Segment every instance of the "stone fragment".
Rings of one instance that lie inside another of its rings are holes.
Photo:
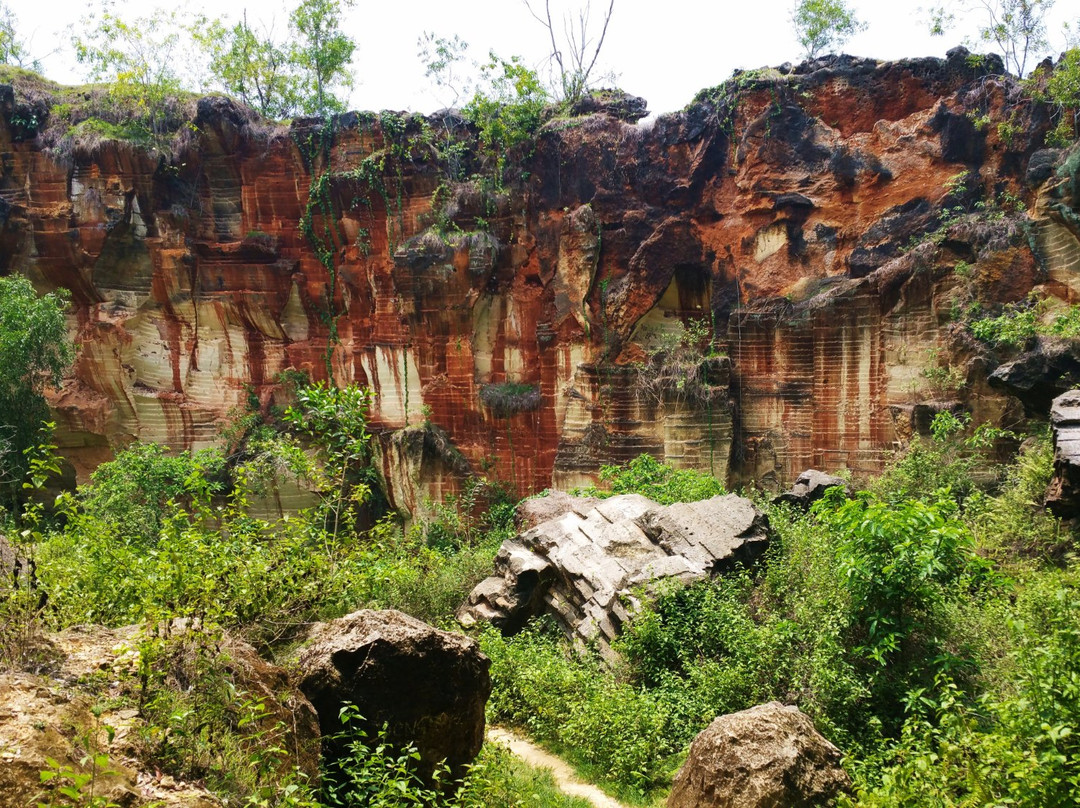
[[[603,654],[610,654],[610,643],[637,606],[631,595],[636,587],[653,588],[661,581],[693,582],[742,563],[750,563],[767,547],[767,523],[763,514],[747,499],[731,494],[699,502],[662,506],[640,495],[624,495],[594,501],[591,510],[563,494],[556,516],[505,542],[496,557],[494,574],[475,587],[456,615],[465,626],[485,619],[508,635],[517,632],[528,620],[544,612],[551,613],[571,640],[596,643]]]
[[[687,761],[677,774],[667,804],[668,808],[817,808],[833,804],[840,793],[850,788],[850,781],[840,764],[841,752],[816,731],[810,719],[795,707],[771,702],[740,712],[718,717],[692,743]]]
[[[843,478],[813,469],[809,469],[801,473],[792,486],[790,490],[779,495],[773,499],[774,504],[788,504],[806,510],[812,504],[823,497],[828,489],[835,487],[841,487],[850,492],[849,483]]]
[[[457,777],[479,752],[484,738],[486,703],[491,690],[490,662],[471,638],[439,630],[400,612],[363,610],[314,627],[297,659],[301,689],[316,708],[324,735],[331,736],[341,731],[340,709],[348,703],[355,705],[364,720],[361,727],[372,737],[385,723],[388,741],[397,745],[414,744],[419,751],[418,772],[427,779],[444,760]],[[330,743],[329,755],[336,753]]]

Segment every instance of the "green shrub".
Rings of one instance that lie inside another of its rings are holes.
[[[665,505],[681,502],[694,502],[725,493],[724,485],[713,476],[693,469],[676,469],[669,465],[658,461],[650,455],[644,454],[622,466],[602,466],[600,472],[600,478],[606,489],[590,488],[579,492],[585,495],[603,497],[633,493],[640,494]]]

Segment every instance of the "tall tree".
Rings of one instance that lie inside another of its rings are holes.
[[[865,25],[857,19],[853,11],[845,0],[799,0],[792,12],[791,19],[797,38],[806,58],[813,59],[830,49],[842,46],[850,37],[864,29]]]
[[[0,487],[8,495],[26,468],[23,452],[32,445],[42,424],[48,417],[48,408],[42,392],[46,385],[59,383],[62,374],[72,361],[73,353],[67,335],[65,320],[66,293],[58,292],[39,297],[25,276],[0,277]]]
[[[134,119],[154,133],[161,134],[165,120],[167,100],[181,90],[179,63],[180,37],[183,28],[175,13],[155,12],[152,16],[126,20],[111,11],[112,5],[107,5],[100,13],[92,13],[82,21],[82,35],[76,35],[73,41],[77,60],[88,66],[91,79],[109,82],[109,92],[123,114]]]
[[[0,2],[0,63],[15,65],[35,70],[39,69],[38,63],[30,57],[28,47],[18,34],[16,28],[17,20],[12,8],[5,3]]]
[[[1054,4],[1054,0],[954,0],[931,8],[930,30],[933,35],[942,35],[955,24],[957,12],[978,13],[981,18],[977,39],[984,44],[996,46],[1002,52],[1006,69],[1018,76],[1024,76],[1028,69],[1049,50],[1045,18]]]
[[[219,19],[211,22],[202,21],[193,31],[194,38],[207,52],[210,58],[209,68],[212,75],[225,91],[257,110],[265,117],[279,119],[290,117],[295,113],[299,99],[299,81],[287,49],[274,41],[272,29],[259,34],[248,25],[246,10],[243,19],[231,26]]]
[[[350,90],[354,84],[349,68],[356,46],[355,42],[341,31],[340,25],[343,6],[351,8],[352,0],[303,0],[290,16],[290,24],[295,40],[289,56],[299,72],[301,90],[300,107],[306,114],[323,115],[344,111],[346,103],[335,94],[337,90]]]

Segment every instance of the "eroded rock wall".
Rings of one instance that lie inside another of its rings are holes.
[[[646,450],[679,466],[710,469],[719,476],[785,486],[805,467],[878,471],[889,451],[910,433],[913,408],[926,400],[953,395],[998,418],[1016,404],[984,384],[986,369],[951,320],[968,295],[1018,301],[1037,283],[1071,300],[1080,251],[1070,199],[1053,176],[1031,178],[1027,169],[1049,126],[1045,109],[1022,100],[1016,85],[956,53],[948,58],[885,63],[842,57],[738,76],[679,112],[641,126],[605,112],[547,122],[530,154],[513,155],[504,188],[461,181],[437,149],[443,136],[464,144],[465,175],[485,168],[473,134],[459,120],[356,114],[273,129],[221,97],[201,100],[188,143],[169,156],[109,140],[62,155],[11,122],[20,100],[9,92],[0,128],[0,270],[26,273],[43,289],[61,286],[72,290],[71,329],[81,347],[72,375],[52,399],[64,449],[83,473],[128,440],[154,440],[176,448],[207,446],[235,407],[270,404],[279,372],[288,368],[372,387],[382,467],[393,500],[406,508],[454,489],[467,471],[495,474],[523,492],[590,481],[601,464],[627,460]],[[1028,199],[1031,213],[1003,212],[991,233],[963,226],[962,216],[1007,198]],[[484,404],[484,389],[510,383],[534,396],[504,410]],[[925,370],[956,367],[963,381],[952,390],[929,389]],[[957,212],[942,229],[942,211]]]

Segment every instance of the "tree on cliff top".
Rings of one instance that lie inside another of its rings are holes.
[[[9,491],[25,470],[24,450],[34,444],[39,428],[49,415],[43,392],[46,385],[59,383],[61,376],[72,360],[73,354],[67,335],[64,313],[66,303],[63,291],[38,297],[32,285],[24,276],[0,277],[0,487]]]
[[[1045,19],[1055,0],[953,0],[930,9],[930,32],[936,36],[942,35],[956,22],[956,12],[980,12],[983,21],[978,30],[978,39],[982,44],[996,46],[1001,52],[1008,70],[1018,76],[1023,76],[1031,64],[1049,49]]]
[[[195,39],[206,51],[210,58],[210,72],[226,92],[238,98],[267,118],[280,119],[291,117],[296,111],[300,98],[299,78],[286,47],[275,42],[271,30],[260,35],[249,26],[245,12],[243,19],[232,26],[219,19],[208,22],[202,19],[192,32]]]
[[[552,70],[551,89],[556,99],[567,105],[571,105],[583,97],[597,78],[595,71],[599,55],[605,40],[614,7],[614,0],[610,0],[597,35],[595,29],[590,30],[591,2],[586,2],[575,17],[567,12],[563,21],[563,37],[558,36],[552,17],[550,0],[545,0],[543,17],[536,12],[528,0],[523,0],[526,7],[535,19],[543,25],[549,36],[551,52],[549,58]]]
[[[842,46],[850,37],[864,29],[865,25],[856,18],[853,11],[844,0],[798,0],[791,17],[798,41],[807,59],[813,59],[834,48]]]
[[[91,80],[108,82],[110,96],[120,112],[156,136],[164,133],[169,115],[169,103],[181,90],[180,72],[177,67],[183,29],[174,13],[155,12],[152,16],[126,20],[113,13],[109,4],[98,14],[92,13],[82,20],[81,29],[85,32],[73,40],[77,60],[88,66]]]
[[[337,89],[350,90],[354,80],[348,69],[356,47],[355,42],[340,30],[342,6],[351,7],[353,0],[303,0],[290,15],[290,27],[295,40],[290,53],[290,59],[298,70],[300,79],[300,106],[303,112],[314,115],[325,115],[344,111],[345,103],[334,94]]]
[[[37,62],[30,57],[27,46],[19,36],[16,30],[16,17],[11,8],[5,3],[0,3],[0,63],[30,68],[35,70],[39,69]]]

